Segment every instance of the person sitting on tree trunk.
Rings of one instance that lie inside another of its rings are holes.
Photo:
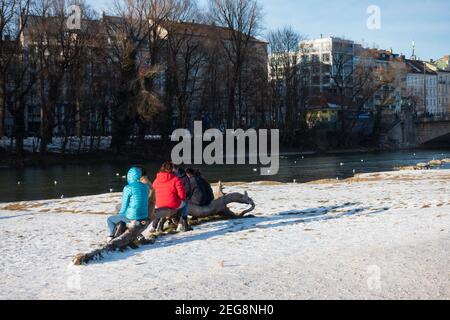
[[[186,173],[189,178],[190,183],[191,191],[188,197],[189,204],[190,204],[202,207],[207,206],[214,200],[214,194],[210,184],[204,179],[199,170],[191,168],[186,169]]]
[[[179,166],[174,164],[173,167],[173,173],[182,181],[185,188],[186,197],[188,198],[191,192],[190,181],[189,177],[187,176],[186,172],[183,168]]]
[[[200,188],[202,191],[204,195],[202,206],[209,206],[214,200],[215,199],[214,192],[210,184],[203,176],[200,171],[197,171],[197,177],[199,181]]]
[[[153,188],[156,196],[156,209],[169,209],[178,211],[182,215],[176,231],[181,232],[191,231],[193,229],[189,226],[188,219],[188,208],[186,198],[186,191],[182,180],[173,173],[174,169],[174,164],[170,162],[166,162],[162,166],[153,184]],[[153,221],[153,228],[157,228],[158,221]]]
[[[128,185],[124,187],[123,191],[121,208],[118,215],[109,217],[107,221],[109,232],[109,236],[107,240],[108,243],[112,241],[117,233],[116,227],[126,224],[134,225],[147,222],[149,214],[148,206],[150,187],[139,180],[142,178],[142,169],[136,167],[132,167],[127,174],[127,179]]]

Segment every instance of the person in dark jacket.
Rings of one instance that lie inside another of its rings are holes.
[[[189,202],[194,205],[201,206],[207,206],[214,200],[214,196],[213,191],[210,184],[201,175],[200,171],[190,168],[186,170],[186,173],[189,178],[191,191],[189,196],[187,198]]]
[[[189,180],[190,189],[190,193],[187,195],[187,199],[189,204],[198,206],[202,206],[203,202],[204,194],[201,189],[199,184],[199,180],[197,176],[197,172],[196,170],[192,168],[188,168],[186,171],[187,176]]]
[[[214,193],[212,188],[210,184],[203,176],[200,171],[197,171],[197,174],[198,182],[202,191],[204,195],[203,199],[202,206],[209,206],[214,199]]]

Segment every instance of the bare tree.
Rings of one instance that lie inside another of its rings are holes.
[[[270,50],[269,69],[270,67],[273,111],[273,116],[277,124],[283,126],[283,139],[284,143],[291,144],[295,140],[295,131],[305,126],[305,110],[304,108],[308,90],[304,74],[307,70],[304,65],[301,55],[300,42],[306,38],[289,27],[270,32],[268,37],[269,39]]]
[[[182,23],[174,22],[168,24],[167,59],[167,73],[166,104],[171,107],[174,106],[177,113],[177,127],[184,128],[188,128],[188,120],[194,111],[194,104],[200,102],[200,92],[202,88],[202,74],[206,67],[208,59],[208,48],[204,38],[198,34],[198,29],[202,27],[193,22],[184,22]],[[192,11],[192,17],[196,17],[195,11]]]
[[[112,119],[112,146],[114,153],[119,153],[123,148],[133,132],[137,118],[142,115],[142,111],[153,114],[154,108],[149,104],[150,100],[156,102],[157,100],[153,94],[145,85],[149,80],[154,77],[156,72],[154,68],[146,63],[149,58],[149,52],[146,48],[149,34],[149,23],[147,7],[147,1],[141,0],[116,0],[113,11],[114,16],[103,17],[103,21],[108,45],[109,62],[117,75],[117,86],[113,96]],[[139,98],[145,97],[145,102],[139,104]]]
[[[242,98],[243,78],[243,73],[246,63],[248,63],[250,51],[255,49],[255,37],[260,32],[262,19],[262,9],[256,0],[209,0],[209,14],[210,22],[218,26],[225,28],[228,32],[228,36],[224,37],[218,39],[222,44],[229,66],[228,93],[228,103],[226,115],[227,123],[228,128],[238,125],[242,114],[243,104]]]
[[[352,132],[357,122],[357,115],[362,112],[367,104],[382,88],[386,88],[395,82],[401,75],[396,73],[391,65],[384,65],[377,62],[379,52],[376,50],[365,49],[355,58],[352,53],[348,52],[344,49],[333,54],[333,70],[331,74],[331,78],[340,100],[340,105],[338,121],[340,125],[339,131],[341,136],[340,141],[342,147],[347,147],[351,142]],[[353,114],[349,122],[346,116],[346,108],[350,104],[354,105]]]
[[[68,29],[67,22],[68,15],[67,10],[69,3],[64,0],[51,1],[38,0],[33,10],[34,15],[28,17],[27,22],[27,26],[23,35],[24,40],[37,53],[39,73],[37,83],[39,90],[41,112],[40,135],[40,152],[46,153],[48,144],[53,140],[54,129],[61,124],[61,119],[64,119],[64,114],[63,97],[67,97],[67,82],[68,73],[79,60],[84,43],[88,37],[83,35],[82,31]]]
[[[7,75],[10,74],[10,69],[16,56],[20,51],[21,45],[20,36],[26,24],[26,17],[30,9],[31,0],[0,0],[0,137],[5,136],[5,130],[4,126],[5,122],[7,95]]]
[[[28,48],[20,47],[19,51],[14,56],[8,77],[7,103],[8,108],[7,109],[11,115],[13,120],[13,131],[15,143],[15,151],[18,155],[23,153],[23,141],[26,133],[25,114],[30,95],[36,82],[36,76],[38,72],[36,63],[37,61],[36,56],[33,51]]]

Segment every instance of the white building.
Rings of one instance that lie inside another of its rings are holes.
[[[438,105],[439,110],[442,114],[449,115],[450,113],[450,71],[438,71]]]
[[[438,63],[428,63],[427,66],[431,69],[437,73],[438,89],[437,87],[438,103],[438,113],[442,115],[446,115],[450,114],[450,69],[439,69],[442,65]]]
[[[334,89],[333,83],[333,76],[338,73],[342,74],[343,83],[352,75],[355,65],[355,58],[362,50],[362,46],[353,41],[335,37],[330,37],[326,38],[317,39],[300,42],[300,54],[302,63],[310,65],[310,75],[309,83],[314,92],[328,92],[333,93]]]
[[[426,62],[415,60],[404,60],[407,66],[406,87],[406,93],[408,97],[414,99],[416,102],[416,110],[419,116],[436,116],[440,114],[440,110],[438,100],[438,76],[437,72],[430,68]]]

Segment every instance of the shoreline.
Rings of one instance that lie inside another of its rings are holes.
[[[116,155],[109,151],[98,151],[90,153],[89,152],[76,154],[72,153],[63,154],[54,152],[49,152],[45,154],[25,152],[21,155],[9,152],[0,148],[0,168],[29,168],[43,166],[63,165],[72,164],[83,164],[103,162],[108,161],[129,163],[135,161],[145,161],[150,162],[159,161],[163,161],[170,156],[170,150],[163,150],[159,147],[157,151],[152,150],[148,150],[142,153],[142,155],[138,155],[136,151],[130,154],[122,154]],[[280,152],[280,157],[293,155],[318,157],[329,156],[388,153],[424,150],[450,150],[448,147],[444,148],[432,147],[424,148],[413,148],[393,150],[381,150],[374,148],[360,148],[342,149],[323,151],[306,150],[302,151],[293,151],[290,149],[285,149]],[[144,154],[151,154],[151,157]]]
[[[344,178],[338,179],[324,178],[326,179],[315,179],[310,181],[296,182],[285,182],[274,180],[244,181],[221,181],[225,186],[230,187],[245,185],[260,185],[271,186],[297,184],[312,184],[310,185],[329,183],[333,184],[336,183],[343,183],[357,181],[359,176],[369,175],[374,176],[378,176],[384,174],[407,171],[416,171],[439,170],[450,170],[450,158],[444,158],[442,159],[433,160],[425,163],[417,163],[416,165],[408,166],[393,167],[391,170],[381,171],[375,171],[368,173],[358,173]],[[43,198],[41,199],[11,201],[0,201],[0,209],[6,204],[10,204],[27,202],[46,201],[56,200],[59,198]],[[94,197],[103,195],[107,193],[92,193],[92,194],[68,196],[68,197],[64,199],[69,199],[81,197]],[[210,183],[214,188],[219,181]],[[101,161],[99,158],[97,161]]]
[[[252,187],[285,187],[325,185],[349,185],[368,182],[393,181],[427,180],[432,178],[427,176],[428,172],[432,176],[436,174],[443,178],[450,179],[450,169],[434,167],[412,166],[414,167],[401,167],[391,171],[385,171],[355,174],[351,177],[339,180],[333,179],[319,179],[306,182],[284,182],[265,180],[250,182],[243,181],[225,182],[221,182],[225,189],[232,190],[238,188],[248,189]],[[120,203],[122,192],[117,192],[104,193],[60,198],[42,199],[18,201],[0,202],[0,210],[11,211],[21,211],[29,209],[34,212],[48,213],[52,210],[44,209],[41,211],[35,209],[39,208],[41,204],[45,205],[51,203],[58,204],[57,212],[84,213],[83,209],[77,209],[69,207],[64,209],[61,205],[64,204],[77,203],[76,200],[85,199],[89,200],[99,198],[102,204],[110,202]],[[95,211],[90,211],[87,213],[96,214],[115,214],[115,205],[113,210],[108,213]],[[214,191],[219,182],[215,182],[210,184]],[[446,159],[446,163],[450,163],[450,159]]]

